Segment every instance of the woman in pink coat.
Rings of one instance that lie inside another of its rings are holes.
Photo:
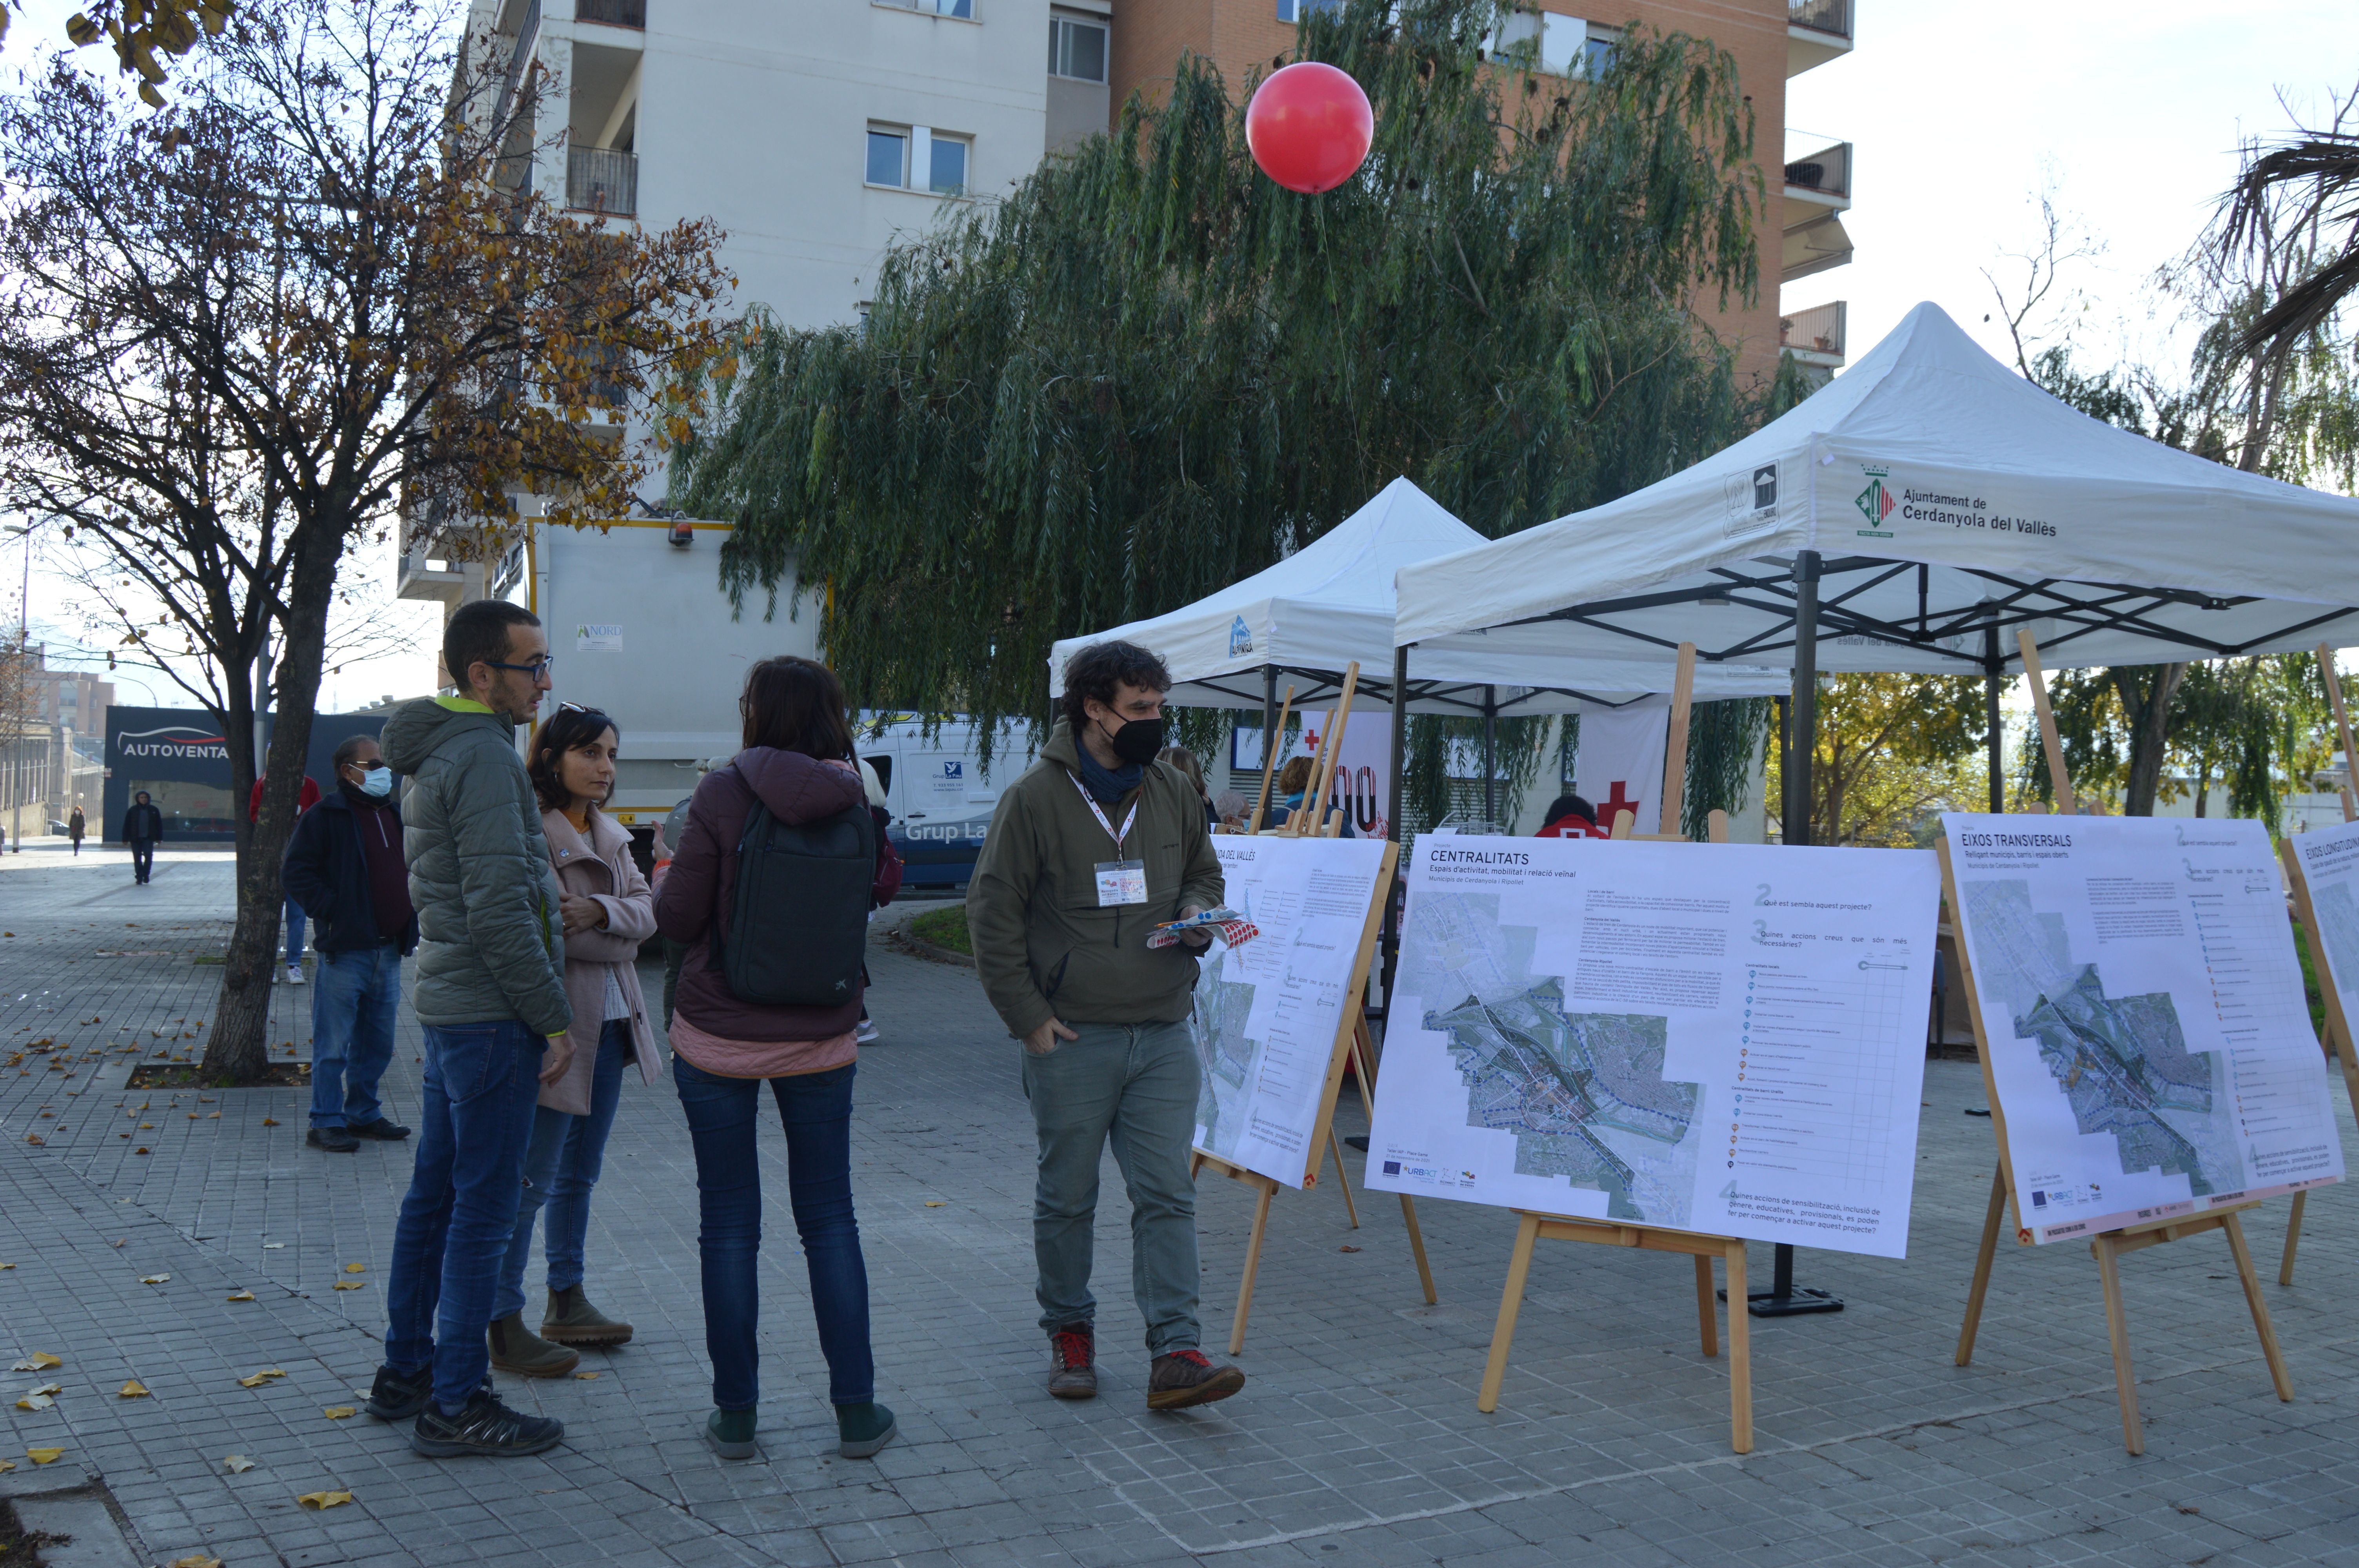
[[[560,889],[572,1058],[568,1074],[540,1090],[525,1162],[525,1185],[488,1331],[493,1365],[521,1375],[556,1378],[572,1370],[580,1359],[574,1346],[618,1346],[632,1338],[632,1325],[605,1317],[587,1299],[582,1283],[590,1196],[599,1176],[626,1064],[634,1059],[643,1082],[653,1085],[661,1070],[634,964],[641,943],[655,934],[654,896],[631,857],[629,835],[599,809],[613,789],[619,733],[610,718],[596,710],[566,704],[539,728],[529,747],[527,768],[539,800],[550,860]],[[545,1207],[548,1304],[538,1336],[523,1325],[524,1282],[535,1218]]]

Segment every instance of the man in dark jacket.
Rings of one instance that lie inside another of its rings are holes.
[[[381,742],[387,765],[409,780],[403,800],[409,895],[421,926],[414,1003],[426,1040],[420,1132],[411,1184],[400,1208],[388,1277],[386,1354],[366,1408],[381,1420],[417,1418],[410,1446],[426,1457],[537,1454],[562,1441],[562,1423],[506,1408],[489,1385],[487,1335],[499,1273],[512,1238],[538,1087],[563,1076],[571,1059],[560,900],[534,790],[515,743],[515,727],[530,721],[549,682],[546,639],[537,618],[515,603],[487,599],[462,605],[444,628],[443,658],[462,696],[422,699],[405,706],[386,723]]]
[[[1073,1400],[1094,1396],[1094,1299],[1089,1291],[1099,1163],[1110,1138],[1131,1199],[1135,1289],[1150,1353],[1149,1408],[1172,1409],[1225,1398],[1244,1386],[1242,1371],[1212,1366],[1200,1350],[1199,1269],[1190,1156],[1201,1071],[1189,1024],[1201,934],[1159,949],[1146,945],[1156,925],[1221,905],[1225,887],[1198,790],[1175,767],[1155,759],[1164,744],[1163,696],[1171,683],[1162,661],[1147,650],[1117,641],[1083,649],[1067,665],[1062,716],[1038,760],[1002,795],[971,880],[966,909],[978,972],[994,1007],[1023,1046],[1023,1081],[1036,1120],[1038,1152],[1034,1225],[1040,1325],[1052,1341],[1051,1394]]]
[[[161,838],[163,825],[160,811],[152,804],[148,791],[139,791],[123,820],[122,836],[132,852],[136,883],[147,883],[151,879],[155,847]]]
[[[331,1152],[353,1152],[361,1139],[400,1141],[411,1130],[385,1118],[375,1091],[392,1055],[402,960],[418,945],[419,927],[408,896],[400,815],[391,797],[393,774],[382,762],[376,739],[364,735],[346,738],[332,753],[337,790],[301,814],[284,856],[281,881],[289,905],[311,919],[321,973],[313,999],[312,1102],[307,1144]]]

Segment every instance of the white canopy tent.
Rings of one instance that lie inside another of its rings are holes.
[[[1298,709],[1333,702],[1349,663],[1362,665],[1354,710],[1390,712],[1396,578],[1422,562],[1478,548],[1487,542],[1404,477],[1394,480],[1359,510],[1307,546],[1262,571],[1171,612],[1054,643],[1049,671],[1051,697],[1060,696],[1066,660],[1084,646],[1113,640],[1134,642],[1163,655],[1175,683],[1166,700],[1179,706],[1275,709],[1278,689],[1291,684]],[[1518,657],[1475,638],[1467,647],[1420,659],[1408,706],[1416,712],[1507,717],[1624,706],[1669,687],[1669,676],[1644,650],[1621,649],[1578,660],[1548,651]],[[1765,661],[1762,668],[1725,663],[1699,672],[1698,698],[1756,695],[1785,689],[1784,671]]]
[[[1807,775],[1817,670],[1982,674],[1987,677],[1994,802],[1998,798],[1997,683],[2022,668],[2015,633],[2028,628],[2046,664],[2142,664],[2308,649],[2359,632],[2359,502],[2232,470],[2082,416],[1989,357],[1934,305],[1921,304],[1850,372],[1747,439],[1647,489],[1512,536],[1402,570],[1398,581],[1396,676],[1483,651],[1526,670],[1547,659],[1644,659],[1664,685],[1679,643],[1694,641],[1704,666],[1736,662],[1793,671],[1795,775]]]

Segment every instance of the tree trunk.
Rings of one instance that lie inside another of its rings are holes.
[[[238,910],[214,1020],[200,1072],[205,1082],[257,1083],[269,1066],[268,1009],[277,969],[282,903],[281,860],[295,823],[323,661],[327,616],[345,530],[309,519],[294,546],[282,655],[277,667],[277,719],[271,735],[262,799],[238,871]]]
[[[2152,677],[2141,692],[2133,667],[2114,666],[2110,672],[2131,730],[2131,753],[2124,811],[2128,816],[2152,816],[2165,763],[2170,704],[2188,667],[2185,662],[2151,665]]]
[[[2194,800],[2193,815],[2198,818],[2207,817],[2208,793],[2211,765],[2207,756],[2199,762]]]

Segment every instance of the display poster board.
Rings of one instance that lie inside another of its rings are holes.
[[[1946,814],[1943,818],[1962,935],[2024,1239],[2044,1244],[2340,1181],[2343,1168],[2321,1054],[2311,1029],[2282,888],[2267,832],[2257,821]],[[2340,829],[2347,848],[2321,856],[2347,911],[2357,840]]]
[[[2332,984],[2339,998],[2344,1019],[2359,1018],[2359,821],[2288,837],[2286,840],[2298,859],[2316,919],[2318,945],[2323,951],[2313,955],[2322,982]]]
[[[1216,836],[1212,840],[1226,883],[1226,903],[1258,927],[1257,937],[1234,949],[1217,942],[1201,964],[1190,1025],[1203,1072],[1193,1145],[1222,1161],[1299,1190],[1322,1153],[1331,1065],[1348,1034],[1365,980],[1366,944],[1388,845],[1382,840]]]
[[[1894,1258],[1906,1254],[1940,884],[1937,859],[1927,851],[1424,837],[1416,847],[1364,1184],[1371,1188]]]

